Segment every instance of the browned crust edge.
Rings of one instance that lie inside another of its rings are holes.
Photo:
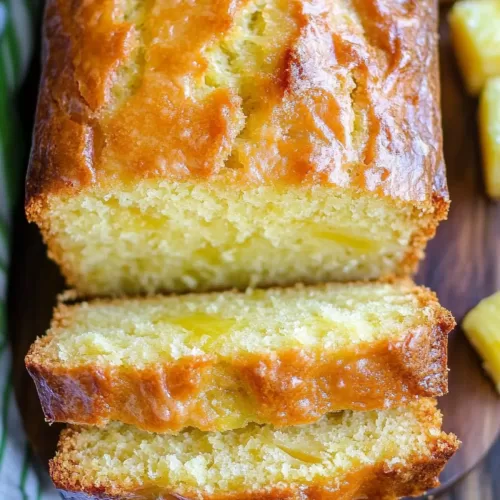
[[[171,490],[127,488],[114,484],[112,494],[106,486],[80,484],[80,479],[72,479],[70,468],[77,465],[67,461],[65,454],[71,453],[73,445],[73,434],[79,430],[68,428],[61,435],[57,456],[49,463],[51,476],[56,486],[67,500],[117,500],[121,499],[152,500],[160,497],[173,500],[342,500],[361,497],[372,499],[393,499],[405,496],[417,496],[434,487],[439,485],[438,477],[447,462],[459,448],[460,443],[454,434],[443,433],[429,441],[430,456],[426,457],[420,456],[408,459],[404,466],[390,467],[383,463],[353,471],[329,484],[320,483],[309,485],[296,485],[272,487],[257,491],[230,492],[208,495],[193,491],[189,492],[184,491],[176,492]],[[435,424],[440,415],[433,405],[424,404],[422,410],[425,421]]]
[[[420,262],[425,258],[425,250],[428,242],[435,236],[439,223],[447,219],[450,206],[450,201],[448,197],[443,197],[436,194],[433,198],[434,215],[427,225],[423,225],[419,230],[414,233],[410,241],[409,248],[405,256],[401,262],[397,274],[399,276],[414,275],[418,270]]]
[[[64,175],[64,165],[71,164],[71,160],[83,163],[91,139],[83,137],[84,122],[92,120],[93,107],[83,97],[74,60],[87,54],[79,52],[71,38],[73,34],[64,23],[71,19],[71,12],[61,8],[56,0],[46,1],[43,35],[43,70],[39,95],[30,167],[27,179],[26,204],[28,214],[40,215],[40,205],[46,201],[46,197],[58,192],[74,194],[83,187],[92,185],[94,179],[86,164],[80,167],[86,174],[72,178]],[[421,62],[427,78],[428,90],[422,94],[429,109],[426,118],[435,126],[437,137],[432,136],[437,154],[433,165],[428,166],[428,186],[433,189],[425,189],[425,205],[436,204],[432,197],[448,200],[448,195],[442,150],[441,118],[439,112],[440,102],[439,62],[437,29],[439,20],[438,0],[425,0],[422,9],[411,9],[415,18],[425,26],[425,42],[418,40],[424,58]],[[389,23],[380,27],[381,35],[395,36],[393,24]],[[122,62],[121,58],[124,54],[120,45],[110,46],[115,49],[115,62]],[[377,8],[366,6],[361,17],[377,14]],[[81,28],[90,32],[96,28],[95,22],[90,22]],[[376,185],[372,193],[380,193]],[[405,173],[411,174],[411,164]],[[378,97],[385,97],[383,91]],[[100,98],[93,95],[92,100]],[[410,43],[408,47],[416,47]]]
[[[357,484],[348,482],[339,490],[327,485],[321,485],[305,487],[273,487],[265,490],[209,495],[202,495],[185,493],[181,494],[169,492],[162,492],[160,497],[155,493],[150,495],[133,492],[110,496],[98,486],[88,488],[84,491],[71,491],[71,486],[56,480],[60,473],[51,461],[51,473],[56,486],[64,499],[69,500],[154,500],[161,498],[168,500],[297,500],[347,500],[353,498],[362,498],[387,500],[410,496],[418,496],[439,485],[438,478],[443,468],[459,447],[458,441],[451,436],[439,442],[434,453],[428,460],[416,462],[405,467],[392,470],[383,466],[379,466],[364,472],[364,480]]]
[[[26,366],[35,383],[46,418],[50,422],[65,422],[103,426],[110,421],[120,421],[153,432],[176,432],[190,426],[206,431],[231,429],[221,420],[210,416],[211,409],[199,401],[205,401],[216,373],[223,373],[226,386],[219,389],[238,393],[238,400],[252,401],[242,411],[241,419],[246,423],[252,421],[280,426],[296,425],[314,422],[328,412],[342,410],[369,410],[386,408],[405,404],[420,397],[436,397],[447,393],[447,335],[456,324],[450,313],[438,305],[434,295],[426,289],[414,287],[422,305],[434,304],[435,310],[434,322],[405,333],[398,342],[380,342],[358,346],[335,352],[305,352],[301,350],[291,350],[262,355],[254,354],[228,360],[210,356],[187,357],[175,362],[153,365],[142,369],[89,365],[65,366],[61,363],[45,361],[43,345],[50,341],[52,334],[37,340],[25,358]],[[61,305],[55,313],[53,324],[63,324],[73,306]]]
[[[401,264],[401,270],[400,275],[413,274],[417,272],[419,264],[425,256],[425,248],[428,241],[434,237],[439,223],[447,219],[450,206],[450,202],[443,148],[443,138],[441,133],[440,137],[436,138],[439,144],[439,150],[441,159],[436,167],[433,182],[433,187],[432,204],[434,211],[431,223],[423,227],[413,235],[408,252]],[[442,131],[441,98],[441,89],[438,36],[439,18],[439,2],[435,1],[431,4],[433,11],[433,29],[436,34],[436,41],[434,45],[430,67],[431,79],[431,91],[434,96],[434,103],[435,107],[434,118],[438,123],[438,130]]]
[[[54,2],[50,2],[45,15],[45,31],[44,72],[40,89],[31,161],[26,184],[26,198],[25,207],[28,220],[37,223],[41,230],[43,238],[48,247],[48,255],[60,266],[68,284],[78,289],[82,285],[77,271],[65,256],[58,242],[57,234],[52,231],[50,220],[50,200],[57,197],[57,193],[72,195],[80,188],[72,180],[57,176],[58,168],[53,168],[54,156],[63,159],[63,163],[71,163],[75,160],[70,155],[79,148],[71,144],[79,144],[82,139],[78,135],[72,136],[74,124],[71,117],[54,104],[50,87],[55,83],[49,67],[49,44],[53,45],[52,50],[61,56],[56,59],[60,66],[55,74],[61,73],[59,80],[63,81],[69,93],[79,96],[72,71],[64,65],[71,66],[70,41],[57,24],[57,30],[50,22],[53,15],[57,20],[59,15]],[[426,244],[435,234],[439,222],[446,219],[449,207],[449,198],[442,147],[442,136],[435,137],[438,159],[434,169],[434,178],[428,180],[432,185],[432,197],[424,202],[419,202],[415,205],[426,211],[432,207],[433,213],[430,221],[418,229],[411,239],[407,252],[393,275],[402,276],[415,273],[424,254]],[[435,37],[429,44],[429,92],[433,95],[431,119],[440,131],[440,96],[439,59],[437,38],[438,2],[432,1],[428,3],[430,15],[425,17],[429,27],[429,37]],[[292,284],[291,283],[261,283],[265,286]],[[64,142],[66,149],[60,150],[58,145]],[[90,290],[81,289],[80,291],[84,296]],[[372,196],[380,196],[375,191]],[[49,188],[58,185],[57,189]]]

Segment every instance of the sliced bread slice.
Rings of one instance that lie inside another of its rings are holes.
[[[458,447],[458,439],[440,431],[441,416],[433,401],[425,398],[406,407],[372,412],[339,412],[327,415],[314,424],[279,429],[251,424],[245,428],[226,432],[205,433],[193,428],[175,436],[145,432],[131,426],[114,423],[103,429],[95,427],[75,427],[63,431],[56,456],[50,464],[52,479],[57,487],[65,492],[66,499],[94,498],[147,500],[151,499],[246,500],[305,500],[352,498],[387,499],[419,494],[436,485],[439,472]]]
[[[175,432],[189,426],[205,430],[225,430],[242,427],[251,422],[281,426],[313,422],[327,412],[347,409],[364,410],[385,408],[408,402],[420,396],[439,396],[447,391],[447,334],[454,324],[452,316],[440,306],[432,293],[407,281],[392,283],[358,283],[235,292],[89,302],[58,306],[48,335],[36,341],[26,358],[26,365],[36,383],[47,420],[103,426],[110,421],[119,421],[157,432]]]

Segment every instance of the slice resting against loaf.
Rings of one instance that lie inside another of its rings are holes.
[[[37,386],[47,420],[100,425],[116,420],[157,432],[174,432],[190,426],[206,430],[225,430],[244,426],[249,422],[267,423],[282,426],[313,422],[329,411],[348,409],[364,410],[384,408],[409,402],[420,396],[439,396],[447,392],[447,334],[454,325],[452,315],[438,304],[434,294],[405,280],[393,283],[334,284],[291,288],[133,299],[101,300],[57,307],[49,333],[35,342],[26,358],[26,365]]]
[[[63,431],[55,459],[50,463],[51,476],[56,486],[66,492],[65,498],[87,498],[151,500],[161,498],[200,500],[299,500],[368,498],[373,499],[390,499],[419,494],[436,485],[439,473],[459,445],[455,436],[441,432],[441,416],[432,400],[423,399],[404,408],[365,412],[338,412],[324,417],[314,424],[280,429],[252,424],[245,428],[221,433],[206,433],[193,429],[174,436],[143,432],[131,426],[114,423],[103,429],[92,427],[74,427]]]
[[[143,292],[202,290],[302,282],[343,281],[401,275],[412,273],[439,221],[446,217],[449,204],[442,150],[437,55],[437,1],[347,0],[309,2],[305,0],[191,1],[87,1],[47,0],[44,33],[46,49],[27,187],[26,215],[40,226],[50,254],[61,267],[70,285],[87,296]]]

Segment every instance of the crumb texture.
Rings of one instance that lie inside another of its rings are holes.
[[[172,433],[190,427],[208,431],[221,431],[244,427],[251,422],[284,426],[311,423],[330,411],[383,409],[401,405],[422,397],[435,397],[447,393],[446,349],[448,332],[453,326],[453,317],[440,306],[432,293],[407,281],[391,283],[358,283],[233,292],[133,299],[100,300],[68,306],[63,304],[56,310],[52,326],[47,335],[37,340],[26,357],[26,366],[35,381],[47,421],[104,426],[111,421],[120,421],[149,431]]]
[[[423,400],[404,409],[359,413],[348,412],[332,414],[313,425],[292,427],[277,431],[271,427],[250,425],[246,428],[224,433],[203,433],[193,430],[174,436],[164,436],[141,432],[133,428],[114,424],[103,430],[92,428],[77,428],[66,431],[61,440],[58,453],[51,465],[52,476],[58,486],[71,491],[101,491],[108,495],[123,495],[150,489],[165,493],[187,494],[195,492],[194,498],[201,498],[205,495],[256,491],[285,484],[305,486],[327,482],[337,489],[350,474],[363,471],[377,465],[388,471],[396,471],[412,462],[425,462],[444,449],[454,450],[456,443],[453,437],[440,432],[441,419],[431,400]]]
[[[244,1],[90,0],[83,2],[48,0],[46,12],[46,56],[35,129],[35,141],[27,183],[27,215],[40,225],[52,258],[60,265],[70,285],[86,296],[238,288],[406,275],[414,271],[428,239],[434,235],[436,224],[447,215],[448,198],[442,153],[437,65],[436,6],[434,0],[381,2],[377,0],[248,0]]]
[[[402,340],[411,332],[416,332],[423,328],[432,329],[446,315],[433,296],[409,283],[403,282],[396,284],[351,284],[248,291],[247,293],[195,294],[134,300],[99,301],[73,306],[62,306],[49,333],[49,341],[43,340],[43,357],[45,362],[58,362],[68,366],[94,363],[115,366],[125,365],[141,368],[158,363],[166,363],[186,357],[207,355],[229,360],[248,354],[267,354],[296,349],[304,349],[308,352],[336,352],[383,341],[387,343]]]
[[[411,273],[422,254],[421,246],[434,231],[436,214],[433,208],[418,210],[414,207],[381,199],[353,198],[346,192],[325,187],[309,189],[295,188],[281,189],[263,187],[241,191],[225,187],[162,182],[161,186],[150,181],[135,186],[133,190],[81,194],[60,199],[50,205],[50,232],[46,234],[52,255],[61,265],[71,284],[84,294],[95,295],[164,291],[208,290],[263,285],[287,285],[299,282],[344,281]]]

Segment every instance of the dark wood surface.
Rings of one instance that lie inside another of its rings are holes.
[[[417,280],[436,290],[444,306],[450,309],[458,320],[482,298],[500,288],[500,205],[487,200],[484,195],[477,138],[476,117],[477,102],[464,94],[449,42],[447,28],[442,24],[441,61],[445,149],[450,189],[453,202],[449,220],[441,225],[436,238],[430,244],[425,261],[421,267]],[[450,337],[450,394],[441,400],[446,429],[454,431],[463,441],[463,446],[443,475],[444,486],[449,488],[439,498],[450,500],[500,500],[500,441],[490,450],[500,429],[500,400],[491,383],[484,375],[477,357],[458,328]],[[57,293],[63,290],[64,284],[55,265],[47,260],[37,229],[27,225],[20,210],[15,228],[13,259],[9,300],[9,316],[15,366],[14,375],[16,393],[25,427],[41,464],[45,465],[53,454],[59,426],[48,427],[44,422],[34,386],[24,368],[23,359],[32,341],[47,329]],[[38,69],[36,63],[23,98],[27,127],[29,131],[33,107],[34,86]],[[456,481],[479,462],[468,475]]]
[[[477,100],[469,97],[465,94],[450,42],[446,17],[447,9],[442,9],[440,50],[444,144],[452,206],[448,220],[440,226],[437,236],[429,246],[426,258],[417,279],[436,291],[442,304],[451,310],[460,324],[466,312],[484,297],[500,289],[500,204],[491,201],[484,195],[477,127]],[[479,359],[470,347],[461,330],[457,328],[450,338],[449,353],[450,377],[450,393],[440,400],[446,430],[455,432],[463,442],[461,450],[451,461],[442,477],[443,489],[455,482],[479,462],[498,438],[500,430],[500,399],[492,384],[482,373]],[[479,499],[500,499],[500,443],[479,467],[448,493],[448,498]]]

